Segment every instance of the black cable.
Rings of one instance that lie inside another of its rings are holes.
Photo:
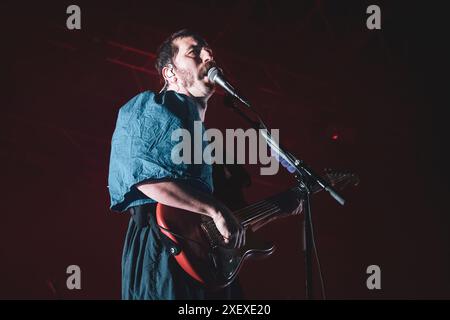
[[[320,263],[317,246],[316,247],[314,232],[313,223],[311,217],[310,204],[308,200],[308,210],[311,234],[311,238],[315,256],[317,262],[321,287],[322,298],[325,300],[326,298],[324,279]],[[268,129],[258,112],[254,108],[249,106],[250,111],[256,116],[259,123],[259,129],[268,130]],[[255,124],[247,117],[233,104],[232,99],[228,100],[234,108],[233,109],[239,112],[241,115],[245,117],[248,122]],[[288,152],[287,156],[291,162],[295,163],[295,158]],[[304,175],[305,174],[304,170],[301,170],[301,174]],[[308,188],[306,188],[308,191],[309,192]]]
[[[315,239],[314,229],[311,215],[310,214],[309,218],[310,225],[309,225],[311,232],[312,243],[318,267],[320,283],[321,283],[321,292],[323,300],[326,300],[326,295],[325,290],[324,279],[321,267],[318,251],[316,244]],[[309,200],[308,202],[308,209],[307,211],[309,214],[311,213]]]

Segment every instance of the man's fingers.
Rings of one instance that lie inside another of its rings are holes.
[[[229,244],[231,241],[233,244],[234,240],[233,238],[234,238],[232,233],[231,233],[227,230],[226,229],[225,234],[222,234],[223,239],[225,244]]]
[[[244,229],[240,224],[239,229],[239,248],[244,246],[245,244],[245,231]]]
[[[231,246],[234,248],[239,248],[243,246],[244,244],[244,239],[243,241],[244,234],[241,228],[238,228],[233,234],[231,238],[232,238]]]
[[[240,229],[238,229],[238,234],[237,232],[238,239],[237,248],[240,248],[242,245],[242,234]]]
[[[232,219],[227,222],[223,225],[224,229],[220,231],[223,231],[222,236],[224,240],[224,244],[225,244],[233,248],[239,248],[244,246],[245,244],[245,231],[241,224],[235,219]]]
[[[237,228],[235,233],[236,239],[236,244],[235,248],[239,248],[241,244],[241,237],[240,230],[241,229]]]

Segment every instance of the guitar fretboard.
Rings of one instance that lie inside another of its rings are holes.
[[[234,212],[235,217],[237,218],[244,228],[249,226],[269,217],[287,210],[284,205],[289,198],[294,196],[294,194],[300,197],[301,195],[299,187],[297,186],[286,191],[255,203],[240,209]],[[357,176],[351,173],[334,172],[330,170],[326,172],[326,177],[330,184],[334,186],[343,181],[348,183],[352,181],[356,185],[360,182]],[[209,231],[210,235],[214,236],[214,238],[220,239],[221,236],[214,223],[211,218],[205,218],[209,220],[203,224]],[[315,184],[311,189],[312,194],[316,193],[322,190],[322,186]]]

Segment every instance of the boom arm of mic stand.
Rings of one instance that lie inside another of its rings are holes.
[[[343,205],[345,204],[345,200],[329,183],[316,173],[301,160],[299,160],[292,155],[288,152],[284,151],[276,141],[275,142],[263,124],[264,129],[261,131],[262,135],[265,139],[270,148],[276,152],[280,156],[293,168],[295,168],[296,173],[300,175],[303,179],[315,181],[336,200],[339,204]]]
[[[305,245],[305,250],[306,294],[308,299],[313,299],[313,287],[312,282],[313,278],[312,269],[312,247],[314,242],[311,218],[312,214],[311,211],[309,195],[310,195],[310,187],[315,181],[324,189],[338,202],[343,205],[345,201],[323,178],[318,175],[302,161],[295,158],[292,154],[285,152],[275,140],[271,136],[262,120],[255,110],[251,109],[253,113],[255,113],[258,119],[258,122],[252,120],[234,105],[232,98],[226,96],[225,104],[230,107],[249,123],[254,128],[258,130],[261,129],[261,133],[271,150],[276,152],[278,156],[283,158],[291,167],[295,169],[297,179],[299,180],[300,184],[306,187],[306,208],[304,225]],[[303,180],[298,179],[300,176]],[[292,174],[291,170],[288,171]]]
[[[240,110],[236,107],[232,99],[232,95],[226,95],[225,100],[225,105],[231,108],[249,123],[254,128],[257,130],[261,130],[262,135],[271,149],[276,152],[278,156],[282,157],[291,167],[295,169],[296,174],[303,178],[304,180],[316,182],[336,200],[339,204],[344,205],[345,203],[345,199],[325,180],[321,176],[317,174],[301,160],[299,160],[291,154],[283,150],[280,146],[271,136],[267,128],[256,111],[252,108],[252,112],[256,114],[259,122],[254,121],[252,120]]]

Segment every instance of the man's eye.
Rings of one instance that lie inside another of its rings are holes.
[[[199,54],[199,50],[190,50],[188,54],[191,55],[198,56]]]

